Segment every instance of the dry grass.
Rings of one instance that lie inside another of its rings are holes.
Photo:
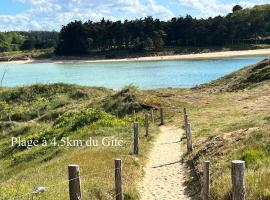
[[[270,152],[270,137],[269,133],[270,127],[270,84],[268,82],[250,90],[227,93],[212,93],[202,90],[170,89],[164,89],[157,91],[149,91],[153,98],[157,98],[167,108],[166,113],[167,115],[175,125],[183,125],[182,107],[187,107],[190,122],[192,125],[194,148],[192,155],[183,157],[185,160],[194,163],[194,170],[200,177],[202,174],[202,162],[205,160],[211,160],[212,177],[211,190],[211,199],[216,200],[225,199],[230,199],[231,182],[230,175],[230,171],[231,161],[235,159],[242,159],[246,161],[246,174],[247,200],[254,200],[256,199],[265,200],[269,199],[270,179],[266,177],[269,176]],[[200,188],[195,184],[196,180],[196,176],[187,181],[193,194],[198,197]]]

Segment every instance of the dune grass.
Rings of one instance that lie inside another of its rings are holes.
[[[151,91],[152,97],[162,102],[167,109],[167,117],[171,117],[172,121],[177,125],[183,125],[183,117],[182,108],[186,106],[193,133],[194,152],[190,155],[185,155],[183,159],[192,167],[198,176],[190,176],[187,181],[190,192],[193,198],[198,198],[200,194],[200,183],[202,175],[202,164],[204,160],[211,160],[211,195],[210,199],[217,200],[225,200],[230,199],[231,183],[231,160],[240,159],[246,161],[246,187],[248,200],[265,200],[270,199],[269,191],[270,182],[269,175],[270,153],[269,149],[270,143],[270,137],[269,133],[270,127],[270,104],[270,91],[269,82],[268,82],[249,90],[234,92],[218,92],[212,93],[208,91],[200,90],[176,89],[164,89],[157,91]]]
[[[0,100],[2,104],[0,123],[1,138],[0,143],[0,199],[30,199],[32,195],[24,195],[30,193],[36,185],[46,187],[46,192],[32,197],[36,199],[68,199],[68,188],[67,165],[72,164],[80,165],[83,195],[84,199],[114,199],[114,159],[119,158],[123,160],[123,176],[124,192],[126,199],[138,199],[138,192],[135,185],[141,178],[143,174],[142,166],[145,162],[154,137],[158,132],[157,124],[150,124],[150,137],[144,137],[144,113],[150,112],[140,106],[140,100],[135,97],[139,92],[136,88],[129,86],[118,92],[101,88],[94,88],[60,84],[51,85],[35,85],[18,88],[5,88],[0,91]],[[49,144],[43,147],[41,142],[37,147],[27,148],[18,146],[11,146],[11,137],[21,137],[21,139],[31,140],[35,139],[41,141],[46,140]],[[133,156],[133,129],[132,125],[134,121],[138,121],[140,125],[140,153],[138,157]],[[99,146],[81,146],[77,147],[64,144],[60,140],[67,137],[71,140],[81,140],[85,141],[91,138],[99,142]],[[100,142],[105,138],[112,140],[123,140],[123,147],[103,146]],[[55,140],[63,146],[53,145]],[[133,109],[137,111],[136,115],[133,114]]]

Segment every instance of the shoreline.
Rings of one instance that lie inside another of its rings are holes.
[[[21,64],[42,63],[60,63],[58,64],[67,63],[98,63],[119,62],[144,61],[157,61],[178,60],[202,60],[209,59],[230,58],[236,57],[255,56],[270,56],[270,49],[258,49],[254,50],[250,50],[232,51],[224,51],[216,52],[204,53],[192,54],[188,54],[161,56],[157,56],[139,57],[135,58],[113,59],[98,59],[94,60],[82,58],[81,60],[79,56],[78,59],[70,59],[72,60],[66,59],[33,59],[13,61],[8,62],[4,61],[5,62],[1,61],[0,64]]]

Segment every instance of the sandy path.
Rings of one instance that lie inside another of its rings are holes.
[[[160,134],[156,140],[153,150],[150,154],[149,161],[145,169],[145,175],[143,181],[139,185],[139,189],[141,197],[141,200],[187,200],[191,199],[185,195],[184,176],[184,166],[180,161],[183,151],[181,146],[180,141],[182,130],[173,126],[162,126]]]

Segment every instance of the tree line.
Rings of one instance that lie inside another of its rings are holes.
[[[80,21],[71,22],[62,28],[59,35],[59,42],[56,49],[56,54],[61,55],[80,55],[95,51],[103,51],[113,49],[128,49],[134,51],[161,50],[165,46],[181,46],[185,47],[198,46],[219,46],[243,43],[256,43],[261,42],[266,43],[270,43],[267,37],[270,36],[270,5],[259,5],[252,8],[243,9],[238,5],[232,8],[232,12],[225,16],[211,17],[207,19],[197,19],[190,16],[173,18],[168,21],[163,21],[149,17],[142,19],[119,21],[112,21],[103,19],[98,22],[88,21],[84,23]]]
[[[163,21],[149,17],[141,19],[118,21],[112,21],[103,19],[98,22],[89,21],[85,22],[78,21],[74,21],[62,27],[61,32],[49,31],[22,31],[0,32],[0,52],[24,50],[43,49],[54,48],[56,55],[81,55],[109,51],[127,50],[131,52],[161,51],[166,47],[195,47],[216,46],[237,45],[243,43],[248,43],[252,44],[261,43],[270,43],[270,5],[266,4],[244,9],[238,5],[234,6],[231,13],[225,16],[218,16],[205,19],[198,19],[188,15],[184,17],[175,17],[168,21]]]
[[[12,31],[8,32],[0,32],[0,52],[16,51],[23,50],[44,49],[52,48],[56,48],[56,47],[58,43],[58,39],[59,33],[55,31],[31,31],[27,32],[19,31]]]

